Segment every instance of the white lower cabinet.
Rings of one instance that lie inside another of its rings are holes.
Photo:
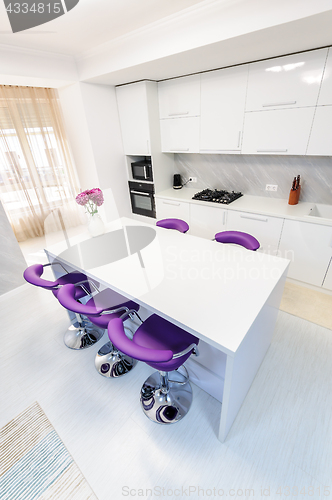
[[[255,237],[260,242],[260,251],[274,255],[278,254],[277,253],[284,219],[280,218],[243,212],[232,211],[230,210],[227,217],[227,230],[234,230],[248,233]]]
[[[291,261],[288,273],[288,277],[314,285],[321,287],[332,256],[332,227],[310,223],[291,220],[285,220],[279,247],[280,256],[287,258]],[[332,279],[330,275],[326,281],[326,288],[332,287]]]
[[[226,229],[227,210],[218,207],[214,207],[203,205],[191,204],[190,209],[190,234],[201,237],[209,239],[214,239],[215,234]]]
[[[330,290],[332,290],[332,259],[331,259],[326,275],[323,284],[323,288]]]
[[[166,199],[156,197],[156,211],[158,220],[168,218],[178,218],[183,220],[190,225],[190,207],[189,203]]]
[[[188,117],[186,118],[182,118],[164,119],[160,120],[162,152],[193,153],[199,153],[199,137],[200,117]]]

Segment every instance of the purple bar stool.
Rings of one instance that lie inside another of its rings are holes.
[[[173,229],[177,230],[182,233],[186,233],[189,229],[189,225],[184,221],[180,219],[175,218],[172,218],[168,219],[164,219],[157,221],[156,225],[167,229]]]
[[[139,318],[137,312],[139,309],[139,305],[132,301],[128,301],[121,295],[110,289],[106,289],[91,297],[85,305],[77,301],[76,292],[76,286],[72,284],[67,284],[60,289],[58,293],[58,300],[64,307],[76,313],[82,314],[88,317],[91,322],[104,331],[107,329],[108,324],[112,318],[118,318],[127,312],[132,320],[135,314]],[[98,352],[95,359],[95,365],[98,372],[105,377],[118,377],[127,373],[136,365],[137,361],[122,353],[112,345],[109,340]],[[133,333],[126,325],[125,329],[129,331],[132,337]]]
[[[54,296],[57,297],[58,293],[62,286],[69,283],[76,284],[76,299],[79,300],[91,293],[91,287],[98,290],[99,283],[93,280],[89,280],[85,274],[78,272],[68,272],[60,262],[54,262],[49,264],[34,264],[30,266],[24,271],[23,276],[26,281],[31,284],[46,289],[51,290]],[[64,335],[64,342],[66,346],[72,349],[85,349],[95,344],[105,332],[96,328],[89,322],[83,319],[80,315],[76,315],[76,322],[72,324]],[[67,273],[53,281],[46,280],[42,277],[45,267],[59,265]]]
[[[121,317],[113,319],[108,323],[108,335],[111,341],[119,350],[136,359],[144,362],[159,371],[152,374],[143,384],[140,395],[140,402],[144,413],[150,420],[162,424],[171,424],[180,420],[188,413],[192,400],[192,391],[186,369],[186,375],[181,374],[178,370],[192,353],[197,354],[197,346],[199,339],[157,315],[153,314],[140,325],[131,340],[126,335]],[[168,372],[173,372],[170,378]]]
[[[249,250],[255,251],[261,246],[257,239],[250,234],[238,231],[223,231],[215,234],[215,239],[217,242],[224,243],[237,244]]]

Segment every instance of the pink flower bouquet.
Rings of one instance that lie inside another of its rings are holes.
[[[104,201],[103,192],[98,188],[92,188],[94,189],[84,191],[76,196],[76,202],[80,205],[85,206],[87,212],[91,215],[98,213],[98,206],[102,205]]]

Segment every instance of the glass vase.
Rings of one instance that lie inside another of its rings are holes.
[[[88,229],[88,230],[91,236],[91,237],[95,237],[101,235],[105,233],[105,226],[103,221],[98,213],[94,214],[89,216]]]

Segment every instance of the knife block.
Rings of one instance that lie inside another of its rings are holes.
[[[300,194],[301,186],[299,186],[298,189],[290,191],[288,204],[290,205],[294,205],[298,204]]]

